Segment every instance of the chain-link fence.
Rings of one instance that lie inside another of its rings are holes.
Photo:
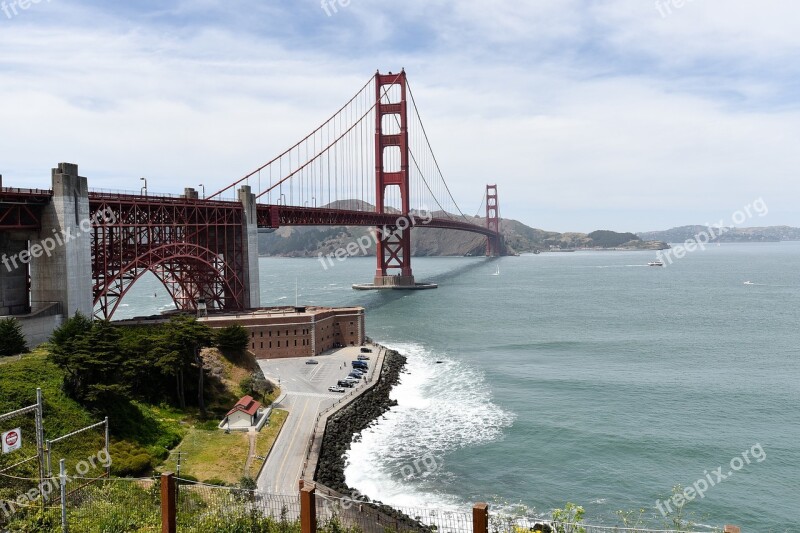
[[[179,531],[195,532],[214,531],[250,532],[271,531],[287,532],[299,531],[300,505],[299,495],[274,495],[246,489],[215,486],[178,480],[181,484],[177,487],[176,504],[177,527]]]
[[[322,492],[309,494],[280,495],[233,487],[221,487],[175,479],[171,476],[155,479],[128,479],[83,477],[28,478],[6,473],[0,473],[0,486],[9,480],[19,483],[18,487],[38,487],[38,493],[47,496],[29,498],[25,493],[0,501],[0,532],[23,532],[60,533],[65,523],[70,533],[136,533],[161,530],[164,517],[174,516],[177,531],[191,533],[316,533],[672,533],[676,531],[562,523],[526,517],[491,514],[483,505],[484,521],[476,520],[480,509],[446,510],[427,508],[393,508],[378,503],[361,501]],[[316,523],[316,529],[302,529],[303,524]]]

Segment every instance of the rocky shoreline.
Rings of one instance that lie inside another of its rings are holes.
[[[430,533],[431,528],[378,501],[371,501],[368,497],[349,487],[346,483],[344,472],[345,464],[345,455],[355,437],[375,422],[392,407],[398,404],[389,398],[393,387],[399,383],[401,374],[407,362],[406,357],[393,350],[387,349],[379,378],[375,385],[352,403],[329,418],[323,440],[316,472],[314,479],[321,484],[343,495],[366,503],[384,515],[395,520],[395,524],[401,524],[408,530]]]
[[[348,450],[354,437],[369,426],[397,403],[389,398],[391,390],[400,380],[400,374],[406,363],[406,358],[397,352],[387,349],[381,373],[375,385],[352,403],[330,417],[327,423],[315,476],[316,481],[344,495],[354,496],[353,490],[346,485],[344,472],[345,462],[345,454]]]

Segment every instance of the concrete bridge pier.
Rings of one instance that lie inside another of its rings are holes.
[[[88,317],[93,317],[93,299],[91,248],[91,216],[88,195],[87,179],[78,175],[78,165],[60,162],[57,168],[52,170],[52,201],[43,209],[42,226],[36,241],[32,240],[30,244],[31,263],[30,267],[31,283],[31,301],[41,303],[60,302],[62,314],[69,317],[79,312]]]
[[[260,308],[260,287],[258,241],[257,206],[256,198],[248,184],[240,187],[238,195],[243,207],[244,214],[243,219],[243,247],[244,281],[246,289],[244,307],[248,309]]]

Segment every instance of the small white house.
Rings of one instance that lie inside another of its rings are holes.
[[[256,426],[258,419],[258,414],[261,404],[248,395],[240,399],[234,407],[227,414],[223,422],[223,426],[227,425],[228,429],[245,429]]]

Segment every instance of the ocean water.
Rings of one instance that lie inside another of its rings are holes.
[[[643,509],[653,525],[665,525],[655,503],[669,497],[674,486],[712,480],[716,483],[686,507],[699,524],[737,524],[749,533],[800,531],[800,268],[800,243],[725,245],[696,252],[663,269],[644,266],[654,256],[647,252],[581,252],[489,259],[477,258],[414,259],[417,279],[438,281],[440,289],[413,293],[363,293],[350,290],[351,283],[368,281],[374,273],[374,259],[354,257],[327,269],[314,259],[261,259],[263,305],[294,304],[296,286],[299,304],[366,306],[368,335],[408,355],[407,373],[392,394],[400,403],[352,444],[346,476],[349,484],[375,499],[398,506],[464,509],[476,501],[488,501],[496,507],[520,502],[542,514],[571,500],[585,507],[588,523],[614,523],[615,511]],[[155,278],[141,279],[125,299],[116,319],[152,312],[170,304]]]

